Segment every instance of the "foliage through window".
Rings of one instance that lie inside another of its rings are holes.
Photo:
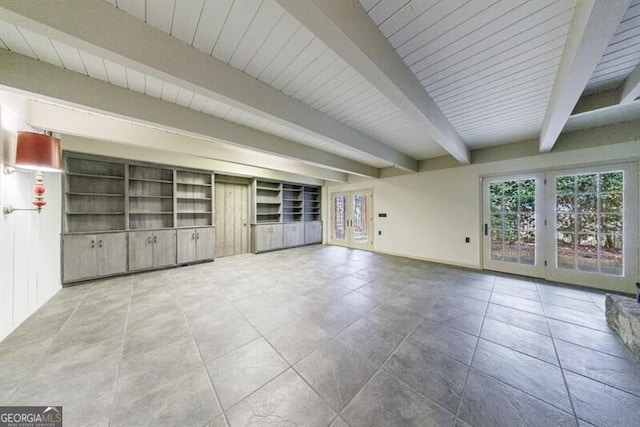
[[[490,220],[491,232],[491,259],[529,265],[535,265],[535,194],[536,186],[535,179],[523,179],[492,182],[489,185]]]
[[[556,260],[558,268],[617,275],[623,275],[623,181],[624,175],[622,171],[557,176],[555,181],[556,189]]]

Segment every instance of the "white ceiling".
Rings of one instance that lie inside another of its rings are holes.
[[[152,66],[148,61],[131,57],[126,48],[111,48],[91,33],[93,23],[78,24],[82,10],[59,19],[37,9],[38,0],[26,0],[26,6],[7,5],[0,0],[0,8],[6,7],[11,13],[0,14],[0,47],[55,66],[272,135],[377,168],[398,165],[412,171],[411,161],[451,154],[463,162],[465,156],[454,153],[446,139],[461,140],[469,150],[539,137],[554,94],[561,89],[560,68],[573,60],[571,46],[590,30],[580,30],[577,0],[359,0],[359,5],[353,0],[108,0],[113,10],[102,10],[124,29],[134,29],[151,42],[149,50],[167,49],[165,61],[169,63],[180,54],[210,56],[234,68],[237,76],[249,76],[261,83],[252,102],[213,90],[220,68],[213,62],[210,73],[196,85],[173,67]],[[634,0],[608,33],[604,51],[587,84],[585,94],[623,86],[640,62],[640,0]],[[339,30],[331,34],[316,30],[295,11],[302,6],[322,11]],[[331,14],[349,14],[360,33],[373,36],[359,43]],[[312,129],[302,117],[308,114],[307,106],[325,123]],[[363,62],[358,62],[338,48],[345,43],[362,53]],[[292,113],[275,114],[273,108],[261,109],[260,105],[283,103]],[[73,10],[73,2],[63,0],[43,7]],[[414,107],[424,99],[428,108],[416,115]],[[168,35],[184,43],[175,48],[167,43]],[[283,94],[286,98],[271,97],[263,86]],[[105,2],[86,0],[87,9]],[[115,27],[113,39],[121,35]],[[178,64],[187,70],[191,63]],[[408,72],[397,74],[400,66]],[[123,19],[128,15],[138,22]]]

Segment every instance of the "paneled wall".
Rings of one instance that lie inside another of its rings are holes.
[[[44,173],[47,206],[39,214],[34,211],[24,212],[20,211],[0,216],[0,340],[10,334],[14,329],[61,289],[60,270],[61,192],[61,174]],[[29,130],[24,111],[28,111],[0,94],[0,162],[3,170],[11,151],[16,130]],[[31,207],[32,191],[35,175],[31,172],[18,172],[8,175],[0,171],[0,207],[9,204],[19,208]]]

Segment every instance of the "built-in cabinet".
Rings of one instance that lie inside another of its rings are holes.
[[[62,239],[64,280],[68,282],[88,279],[100,276],[105,276],[125,273],[127,269],[127,233],[119,233],[111,233],[63,235]]]
[[[252,240],[254,247],[254,252],[262,252],[275,250],[283,248],[283,228],[282,224],[275,224],[267,224],[256,225],[252,227]]]
[[[215,235],[213,220],[213,176],[211,172],[181,169],[158,165],[65,152],[64,199],[62,253],[63,283],[132,272],[160,268],[213,259]]]
[[[293,183],[280,182],[256,179],[253,183],[252,190],[253,194],[252,215],[252,249],[256,253],[322,242],[321,201],[320,187],[309,186]]]
[[[152,231],[133,231],[128,234],[128,258],[130,271],[143,270],[171,266],[176,264],[176,230],[154,230]]]
[[[194,228],[190,229],[181,229],[177,230],[177,237],[178,241],[177,248],[177,260],[179,264],[189,263],[199,261],[210,259],[214,258],[214,250],[215,238],[214,229],[210,228]]]

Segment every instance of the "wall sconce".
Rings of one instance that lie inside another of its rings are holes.
[[[23,131],[18,131],[16,141],[16,155],[14,167],[5,167],[5,173],[13,173],[18,169],[31,170],[36,171],[36,182],[33,187],[34,194],[34,198],[33,202],[34,208],[15,208],[10,205],[3,206],[3,213],[6,215],[18,210],[28,211],[34,210],[40,213],[41,209],[47,204],[43,195],[45,191],[43,180],[42,171],[51,172],[62,172],[62,157],[61,153],[60,140],[49,135]]]

